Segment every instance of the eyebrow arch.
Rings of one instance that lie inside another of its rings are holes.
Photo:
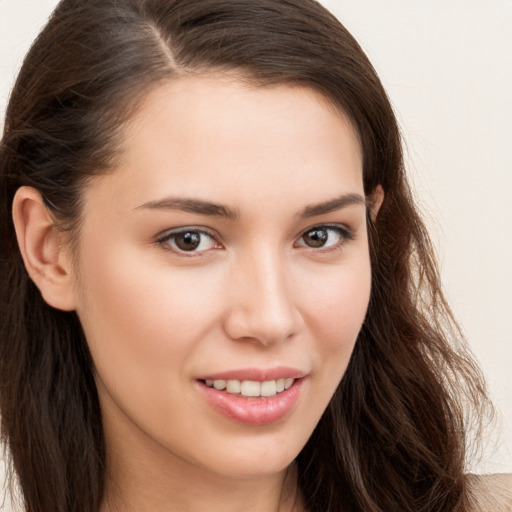
[[[333,212],[351,205],[359,204],[366,205],[366,201],[362,195],[355,193],[348,193],[331,200],[317,204],[307,206],[300,212],[299,217],[302,218],[308,218]]]
[[[150,201],[139,206],[135,209],[166,210],[179,210],[195,214],[219,217],[231,220],[236,220],[240,217],[238,211],[223,205],[199,199],[179,198],[170,197],[158,200]],[[365,199],[360,194],[352,193],[342,195],[337,198],[320,203],[307,206],[299,213],[299,218],[308,218],[333,212],[354,204],[366,204]]]
[[[231,220],[235,220],[240,216],[236,210],[223,205],[199,199],[179,198],[168,197],[164,199],[146,202],[135,209],[147,209],[156,210],[160,209],[167,210],[179,210],[195,214],[219,217]]]

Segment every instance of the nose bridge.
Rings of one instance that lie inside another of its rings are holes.
[[[297,331],[299,324],[299,315],[291,288],[291,278],[285,255],[281,254],[275,247],[262,247],[248,255],[241,256],[233,272],[231,302],[225,329],[231,337],[236,339],[251,338],[265,344],[275,343],[288,338]]]

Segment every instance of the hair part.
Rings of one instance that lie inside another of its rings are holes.
[[[444,298],[430,241],[416,209],[404,171],[399,129],[391,106],[373,67],[349,32],[314,0],[62,0],[28,53],[11,96],[0,151],[1,256],[0,401],[2,435],[18,478],[27,512],[98,512],[104,497],[106,451],[92,360],[76,313],[59,311],[47,305],[26,272],[18,250],[10,212],[15,191],[25,184],[36,188],[77,250],[79,239],[83,189],[97,176],[113,171],[122,161],[123,130],[152,88],[183,75],[232,74],[254,86],[301,85],[315,90],[348,116],[361,141],[365,193],[369,196],[380,185],[386,193],[376,221],[368,217],[373,282],[369,309],[346,374],[310,440],[298,457],[299,485],[308,511],[467,511],[464,473],[468,423],[465,412],[488,406],[482,376],[464,346],[463,339]]]

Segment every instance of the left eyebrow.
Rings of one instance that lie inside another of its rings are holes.
[[[355,193],[347,193],[349,194],[344,194],[336,198],[320,203],[307,206],[299,213],[299,217],[303,219],[325,214],[334,212],[351,205],[355,205],[359,204],[366,205],[365,199],[362,195]]]

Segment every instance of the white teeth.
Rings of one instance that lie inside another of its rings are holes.
[[[223,390],[226,388],[227,382],[224,380],[217,380],[213,381],[213,387],[218,390]]]
[[[256,381],[242,381],[241,384],[241,388],[240,392],[242,396],[253,397],[255,397],[260,396],[261,386],[260,382]]]
[[[220,391],[224,390],[228,393],[233,394],[240,394],[247,397],[270,397],[282,392],[290,387],[294,383],[295,379],[291,378],[266,381],[262,382],[245,380],[246,381],[232,380],[205,380],[206,385]]]
[[[260,392],[261,396],[272,396],[276,394],[276,382],[275,380],[273,381],[266,381],[261,383],[261,390]]]
[[[241,389],[241,385],[240,381],[236,380],[228,380],[227,383],[226,390],[227,392],[232,394],[236,394],[240,393]]]

